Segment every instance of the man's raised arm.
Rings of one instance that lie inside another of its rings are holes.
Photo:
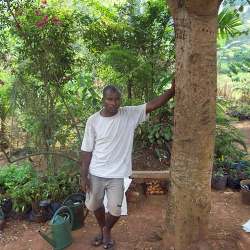
[[[175,80],[173,80],[172,83],[171,88],[169,89],[163,94],[157,97],[150,101],[146,104],[146,113],[149,113],[164,105],[166,103],[174,96],[175,92]]]

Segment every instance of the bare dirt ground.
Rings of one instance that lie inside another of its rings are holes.
[[[160,237],[165,215],[166,197],[158,195],[156,196],[149,196],[141,201],[136,203],[129,203],[129,216],[122,217],[114,229],[113,236],[116,242],[116,250],[132,249],[137,250],[162,250]],[[213,250],[245,250],[249,249],[250,243],[250,236],[241,229],[241,225],[250,218],[250,207],[241,203],[240,193],[229,190],[225,192],[212,192],[212,203],[211,218],[209,226],[210,230],[209,242],[213,246]],[[7,226],[3,234],[1,235],[0,244],[2,250],[51,250],[50,245],[39,236],[38,231],[44,224],[29,223],[25,221],[13,221],[8,221]],[[96,248],[90,246],[90,241],[95,235],[98,228],[96,223],[92,214],[90,213],[83,228],[73,232],[74,243],[67,249],[72,250],[87,250],[102,249],[102,247]],[[246,248],[238,248],[240,243]]]
[[[135,250],[162,250],[161,241],[161,235],[164,223],[166,200],[166,195],[152,195],[143,198],[135,203],[129,203],[128,210],[129,216],[122,217],[114,229],[113,236],[116,242],[116,250],[122,250],[128,249]],[[250,250],[250,234],[243,231],[241,225],[250,219],[250,205],[246,205],[241,202],[241,196],[240,192],[234,192],[229,189],[223,192],[212,192],[212,206],[209,227],[209,242],[213,250]],[[0,233],[0,250],[50,250],[51,246],[46,241],[42,239],[38,232],[40,228],[46,228],[46,224],[30,223],[26,221],[15,221],[10,219],[7,222],[4,232]],[[98,227],[92,214],[87,217],[84,228],[73,232],[73,244],[67,249],[72,250],[87,250],[102,249],[102,247],[95,248],[90,246],[90,241],[96,234]],[[250,120],[236,124],[247,137],[248,148],[250,148]]]

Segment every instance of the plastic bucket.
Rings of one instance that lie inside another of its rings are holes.
[[[84,222],[88,212],[85,206],[85,193],[74,193],[66,198],[63,203],[63,205],[69,207],[71,210],[73,214],[73,217],[72,230],[76,230],[84,226]]]
[[[244,180],[240,181],[241,191],[240,190],[241,194],[242,202],[243,203],[247,205],[250,205],[250,179],[246,179],[248,180]]]

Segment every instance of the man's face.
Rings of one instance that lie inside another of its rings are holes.
[[[103,97],[103,105],[105,109],[106,112],[111,115],[115,115],[117,113],[121,103],[121,97],[119,93],[117,92],[112,91],[108,89]]]

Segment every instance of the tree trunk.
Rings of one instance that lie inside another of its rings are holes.
[[[174,134],[173,149],[170,174],[171,184],[167,210],[167,228],[164,238],[164,249],[172,249],[179,250],[196,249],[193,244],[206,239],[208,235],[208,225],[211,197],[211,190],[210,186],[213,158],[215,131],[216,84],[217,80],[216,48],[217,18],[219,4],[219,0],[168,0],[170,9],[174,19],[176,42],[176,102],[174,124]]]

